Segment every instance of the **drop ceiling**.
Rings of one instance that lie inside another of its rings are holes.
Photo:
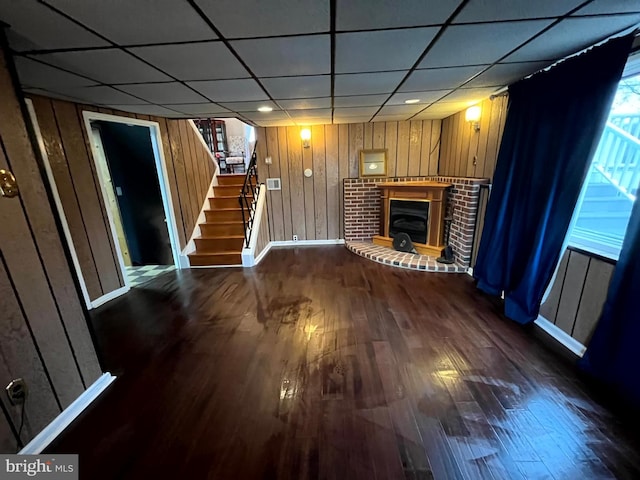
[[[187,0],[113,0],[97,2],[82,0],[0,0],[0,20],[9,25],[7,34],[24,91],[139,113],[172,117],[235,117],[260,126],[443,118],[474,104],[504,87],[567,56],[640,23],[640,0],[477,0],[455,1],[429,0]],[[259,112],[258,107],[271,107],[272,112]]]

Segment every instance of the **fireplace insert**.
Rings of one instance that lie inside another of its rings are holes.
[[[414,201],[410,200],[390,199],[389,224],[389,235],[393,238],[398,233],[403,232],[408,234],[413,242],[427,244],[429,213],[430,201]]]

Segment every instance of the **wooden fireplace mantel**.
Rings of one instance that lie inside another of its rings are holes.
[[[380,229],[381,235],[373,236],[373,243],[379,245],[393,248],[393,240],[389,234],[389,218],[390,200],[424,200],[429,201],[429,214],[427,240],[425,244],[413,242],[416,249],[420,254],[435,256],[440,256],[441,251],[444,247],[444,221],[446,206],[446,189],[452,186],[452,184],[432,181],[410,181],[406,182],[385,182],[375,185],[381,189],[382,203]]]

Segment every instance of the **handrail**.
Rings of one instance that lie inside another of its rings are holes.
[[[260,187],[257,176],[257,158],[255,146],[247,169],[243,185],[239,197],[239,202],[242,214],[244,237],[244,247],[248,248],[251,236],[255,212],[254,201],[257,200]],[[247,215],[245,218],[245,208]]]
[[[593,166],[598,172],[622,194],[632,201],[635,201],[640,175],[640,140],[608,120],[594,157]]]

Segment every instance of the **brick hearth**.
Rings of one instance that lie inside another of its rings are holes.
[[[392,249],[366,242],[353,241],[344,243],[351,252],[376,262],[392,266],[409,269],[435,272],[458,273],[463,273],[467,271],[467,267],[457,264],[452,264],[448,265],[439,263],[431,256],[399,252]]]
[[[480,193],[480,185],[490,183],[487,179],[437,176],[427,177],[375,178],[353,178],[345,179],[343,192],[344,202],[344,230],[346,242],[370,242],[373,236],[379,234],[381,202],[380,191],[376,186],[377,183],[387,182],[418,181],[428,180],[451,183],[452,187],[448,191],[448,208],[454,211],[449,242],[453,249],[456,263],[464,267],[469,267],[473,245],[473,240]],[[451,211],[449,209],[446,216],[449,216]]]

